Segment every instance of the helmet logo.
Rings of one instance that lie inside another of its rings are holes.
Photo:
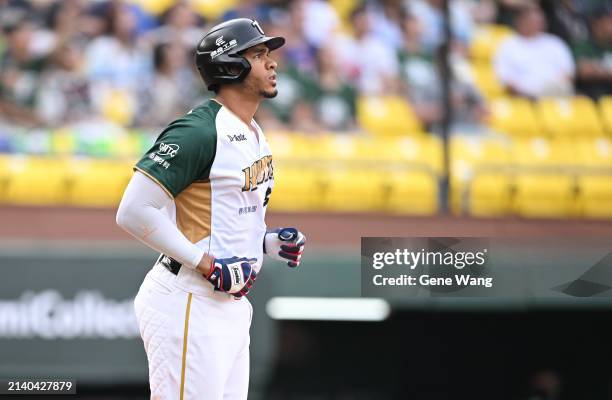
[[[257,21],[253,20],[251,24],[252,26],[256,27],[256,28],[260,33],[261,35],[265,35],[262,29]]]
[[[225,42],[223,39],[223,36],[220,36],[220,37],[216,39],[215,44],[218,46],[220,46],[226,43]]]
[[[211,52],[211,59],[213,59],[234,47],[236,47],[238,44],[236,39],[232,39],[229,43],[224,42],[226,41],[221,40],[222,44],[222,45],[218,44],[219,47],[215,50]],[[222,40],[222,37],[221,37],[216,40],[216,44],[221,38]]]

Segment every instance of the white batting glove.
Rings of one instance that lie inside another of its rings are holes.
[[[274,259],[282,261],[286,261],[288,266],[294,268],[299,266],[302,254],[306,241],[306,237],[299,231],[295,228],[279,228],[269,231],[265,234],[263,247],[264,249],[264,253]]]

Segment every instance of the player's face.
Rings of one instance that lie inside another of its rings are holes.
[[[269,49],[265,44],[261,44],[248,49],[245,54],[245,58],[250,62],[251,69],[244,82],[245,89],[250,92],[264,98],[272,98],[276,96],[278,92],[276,88],[276,70],[277,64],[275,60],[271,58]]]

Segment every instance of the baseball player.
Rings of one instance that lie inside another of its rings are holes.
[[[135,173],[126,189],[117,213],[117,224],[150,247],[162,254],[146,276],[135,299],[135,311],[148,359],[151,399],[181,399],[231,400],[247,398],[249,373],[249,331],[253,308],[246,297],[261,269],[264,253],[273,258],[285,261],[291,267],[298,267],[305,242],[305,236],[295,228],[266,229],[265,212],[273,187],[274,174],[271,151],[263,133],[253,117],[261,101],[276,96],[276,63],[269,53],[285,43],[284,37],[267,37],[257,22],[249,19],[234,19],[213,27],[197,45],[195,61],[205,83],[217,95],[173,122],[159,135],[155,144],[135,166]]]

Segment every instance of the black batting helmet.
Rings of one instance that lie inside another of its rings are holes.
[[[195,53],[195,63],[206,85],[209,90],[217,91],[220,84],[242,81],[249,73],[251,66],[247,59],[242,56],[240,52],[264,42],[271,51],[282,46],[285,42],[284,37],[270,37],[266,36],[257,21],[245,18],[239,18],[230,20],[215,26],[200,40]]]

